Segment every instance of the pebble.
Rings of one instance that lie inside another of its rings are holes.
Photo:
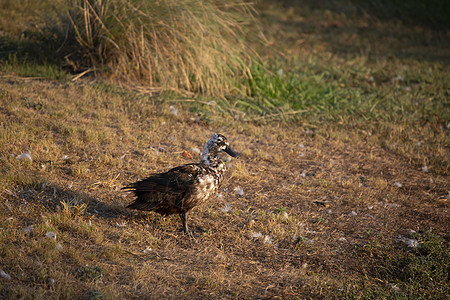
[[[272,244],[273,242],[273,238],[267,235],[264,237],[263,243],[264,241],[264,244]]]
[[[31,154],[27,153],[23,153],[19,155],[16,158],[20,160],[27,160],[32,161],[32,157]]]
[[[33,228],[33,225],[31,225],[25,228],[24,229],[24,233],[28,233],[32,232]]]
[[[45,235],[47,238],[56,239],[56,233],[52,232],[47,232]]]
[[[238,195],[242,196],[244,195],[244,191],[243,191],[242,187],[238,186],[234,188],[234,190]]]
[[[408,247],[413,248],[417,248],[419,246],[419,242],[415,239],[406,239],[406,241],[405,242]]]
[[[262,237],[262,234],[259,232],[256,232],[252,233],[252,235],[253,238],[258,238]]]
[[[169,108],[170,109],[170,113],[175,116],[178,116],[178,112],[179,112],[177,108],[176,107],[171,105]]]
[[[0,276],[5,279],[10,280],[11,280],[11,276],[2,270],[0,270]]]

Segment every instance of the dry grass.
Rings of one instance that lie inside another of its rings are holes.
[[[377,299],[382,298],[404,299],[417,298],[446,299],[448,293],[449,247],[448,231],[449,167],[448,127],[449,117],[448,101],[447,42],[438,40],[442,34],[420,26],[405,26],[394,20],[380,21],[372,15],[360,14],[348,1],[326,1],[314,4],[304,0],[286,10],[275,4],[264,10],[266,48],[260,50],[265,59],[276,61],[273,75],[262,68],[253,70],[255,97],[242,99],[171,99],[142,95],[99,82],[59,82],[20,77],[19,66],[32,69],[36,66],[0,58],[6,65],[0,78],[0,270],[0,298],[195,298]],[[213,132],[224,133],[241,158],[233,161],[220,193],[207,204],[196,208],[187,216],[194,236],[183,235],[178,216],[163,217],[152,213],[137,213],[123,208],[132,200],[119,188],[146,175],[200,159],[194,148],[200,149]],[[1,14],[19,16],[18,22],[3,27],[11,37],[34,26],[13,2]],[[23,153],[31,154],[32,161],[16,158]],[[185,150],[194,155],[192,160],[182,157]],[[407,246],[407,242],[418,243],[416,248]]]
[[[448,227],[447,199],[448,177],[423,172],[413,167],[403,157],[354,138],[351,143],[342,138],[325,138],[330,132],[317,130],[314,135],[306,134],[303,126],[283,125],[277,126],[235,122],[225,116],[210,124],[195,121],[195,114],[180,106],[177,117],[170,113],[169,105],[160,104],[145,96],[107,92],[97,86],[65,84],[9,79],[0,81],[2,100],[0,135],[1,150],[1,188],[0,253],[3,271],[11,276],[11,280],[1,279],[2,297],[30,297],[59,298],[78,297],[131,298],[137,297],[226,298],[327,298],[364,295],[361,285],[389,288],[389,280],[381,278],[372,268],[381,250],[374,243],[391,247],[387,255],[403,252],[396,241],[398,234],[406,235],[409,230],[431,229],[444,234]],[[213,197],[208,204],[194,209],[189,217],[195,237],[182,235],[177,216],[164,218],[152,213],[137,214],[122,207],[130,201],[118,188],[149,173],[187,162],[180,154],[185,150],[195,154],[191,147],[201,148],[211,133],[216,131],[224,133],[241,156],[232,166],[219,196]],[[18,160],[15,156],[26,151],[32,155],[33,162]],[[243,195],[238,195],[234,189],[242,186]],[[56,233],[56,238],[46,237],[49,232]]]
[[[244,29],[252,20],[251,8],[246,2],[239,0],[224,3],[214,0],[196,1],[100,1],[79,0],[70,2],[69,15],[82,55],[86,56],[93,71],[100,74],[114,74],[118,82],[149,91],[172,91],[186,93],[199,93],[207,95],[216,95],[230,94],[242,82],[250,76],[248,68],[251,55],[243,42]]]

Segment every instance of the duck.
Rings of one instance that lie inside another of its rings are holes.
[[[207,201],[210,197],[216,193],[222,183],[224,174],[227,168],[220,155],[223,152],[235,158],[240,156],[232,150],[225,136],[215,132],[205,145],[200,162],[185,164],[171,169],[163,173],[155,173],[146,178],[130,184],[121,189],[131,192],[135,198],[133,202],[126,206],[126,208],[147,211],[152,211],[160,214],[166,216],[174,214],[178,214],[181,219],[184,233],[189,233],[186,214],[188,212],[195,207]]]

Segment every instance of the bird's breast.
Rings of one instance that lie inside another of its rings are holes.
[[[196,190],[196,194],[197,194],[200,201],[200,202],[204,201],[210,197],[210,196],[216,192],[220,185],[222,177],[222,174],[219,172],[211,172],[203,175],[198,178],[198,182]]]

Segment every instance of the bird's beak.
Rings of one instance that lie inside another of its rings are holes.
[[[230,155],[231,156],[237,158],[240,156],[232,150],[228,145],[223,151]]]

